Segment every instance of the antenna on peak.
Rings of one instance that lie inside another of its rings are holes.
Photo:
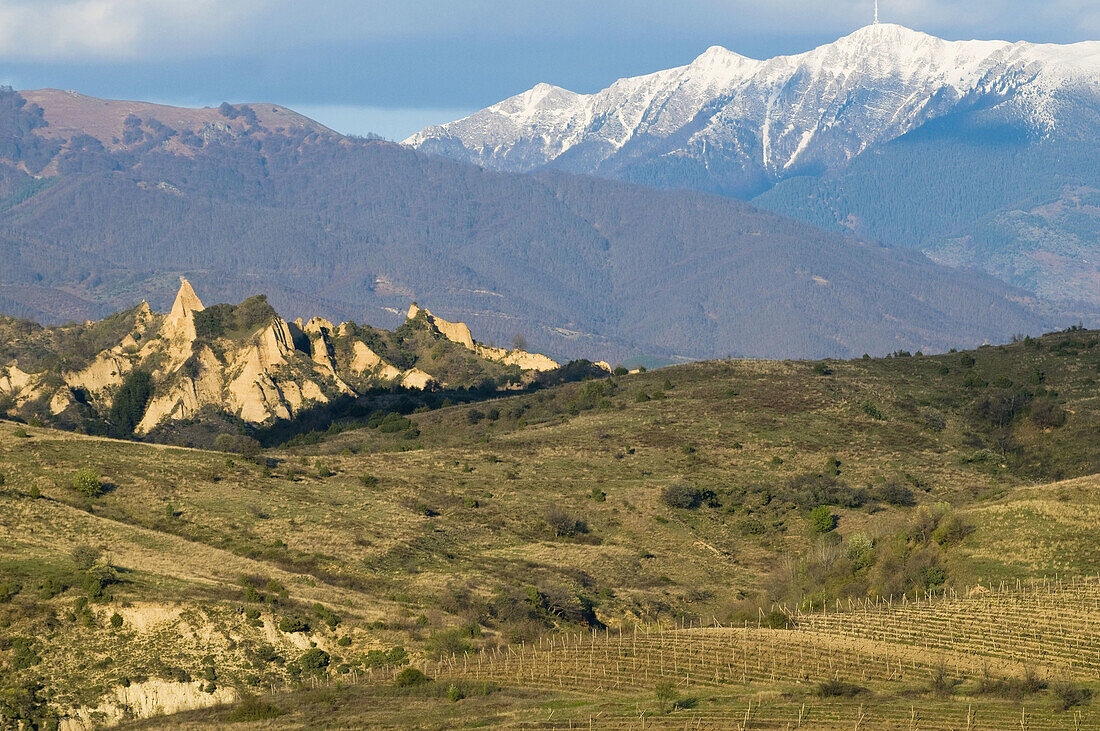
[[[879,0],[875,0],[875,6],[874,25],[879,25]]]

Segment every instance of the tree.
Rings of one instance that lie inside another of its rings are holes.
[[[153,392],[153,382],[151,374],[142,370],[133,370],[126,378],[115,395],[109,415],[117,433],[121,436],[127,437],[131,436],[143,417]]]
[[[819,533],[827,533],[835,529],[837,524],[837,516],[832,513],[828,506],[822,505],[813,509],[810,513],[810,521],[814,530]]]
[[[528,348],[528,343],[525,337],[521,334],[517,333],[512,337],[512,348],[515,350],[521,350],[526,351]]]
[[[87,497],[92,498],[98,497],[102,493],[103,489],[100,477],[96,471],[90,468],[82,468],[73,473],[71,484],[74,489]]]

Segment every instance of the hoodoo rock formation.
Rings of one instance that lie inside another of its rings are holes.
[[[349,323],[336,326],[320,317],[288,324],[269,306],[264,296],[253,297],[240,304],[205,307],[189,282],[184,278],[169,314],[154,314],[146,302],[99,322],[50,329],[0,316],[0,340],[12,355],[7,363],[0,362],[0,415],[40,420],[78,429],[96,423],[109,433],[121,394],[126,391],[135,435],[147,435],[168,423],[197,419],[204,414],[224,414],[256,426],[294,418],[304,411],[342,397],[356,397],[378,388],[428,389],[479,384],[488,378],[501,385],[529,382],[535,373],[555,369],[559,365],[545,356],[477,344],[466,324],[447,322],[413,306],[403,335]],[[447,384],[449,376],[475,381]],[[134,391],[144,394],[140,403],[132,403]],[[97,351],[89,354],[86,343],[97,343]],[[148,386],[126,388],[128,380]],[[478,357],[471,372],[469,352]]]

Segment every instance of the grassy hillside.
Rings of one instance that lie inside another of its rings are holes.
[[[820,664],[772,679],[765,660],[754,679],[739,679],[720,651],[703,678],[676,682],[675,693],[713,714],[741,717],[749,702],[782,729],[807,704],[848,728],[866,705],[887,727],[914,707],[926,718],[965,719],[967,696],[979,713],[1018,718],[1021,702],[979,689],[985,655],[994,678],[1017,677],[1018,651],[978,651],[965,644],[936,650],[967,659],[959,689],[943,694],[928,687],[939,663],[920,657],[897,677],[850,659],[838,676],[871,692],[811,701],[817,683],[835,679],[836,646],[859,656],[867,642],[922,648],[921,638],[876,637],[874,612],[934,596],[1057,574],[1094,575],[1099,547],[1093,528],[1100,506],[1100,336],[1076,330],[966,353],[820,363],[729,361],[701,363],[381,419],[256,458],[103,439],[0,423],[0,596],[2,704],[41,716],[49,709],[109,721],[210,704],[291,687],[307,690],[191,717],[194,724],[295,708],[280,720],[300,725],[331,707],[331,725],[393,725],[415,708],[426,726],[544,719],[582,722],[601,713],[624,720],[671,703],[654,697],[661,675],[616,664],[619,686],[582,673],[623,634],[699,625],[787,627],[794,612],[799,633],[784,640],[802,663],[815,646]],[[1038,729],[1069,721],[1052,685],[1067,656],[1055,647],[1041,666],[1051,686],[1023,697]],[[443,681],[395,689],[393,675],[411,663]],[[816,617],[823,604],[857,616],[845,632]],[[550,693],[557,661],[577,669],[578,682]],[[1093,657],[1098,635],[1088,610],[1076,641]],[[1012,644],[1000,628],[1020,625],[993,618],[982,624],[997,642]],[[1094,684],[1093,671],[1073,664],[1072,681]],[[679,662],[695,663],[713,648],[687,651]],[[564,641],[585,659],[560,660]],[[976,616],[974,607],[950,608],[951,616]],[[699,634],[667,634],[670,646]],[[466,701],[447,699],[452,682]]]

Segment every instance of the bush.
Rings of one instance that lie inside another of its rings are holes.
[[[1045,398],[1034,402],[1031,407],[1031,417],[1033,422],[1039,427],[1044,429],[1061,427],[1065,424],[1068,418],[1067,412],[1058,404],[1053,399]]]
[[[83,586],[89,598],[94,599],[108,598],[105,590],[109,586],[119,581],[118,573],[113,567],[103,564],[97,564],[85,573],[83,580]]]
[[[850,698],[868,692],[866,688],[855,684],[837,679],[819,683],[816,690],[816,694],[821,697],[839,697]]]
[[[810,510],[822,505],[835,505],[848,508],[859,508],[870,500],[870,494],[864,488],[852,488],[832,474],[806,473],[794,477],[787,483],[784,497],[801,509]]]
[[[359,479],[362,485],[367,488],[372,488],[376,487],[379,483],[379,479],[373,475],[369,474],[362,474]]]
[[[286,616],[280,619],[279,626],[280,631],[287,633],[307,632],[311,629],[307,620],[297,616]]]
[[[122,627],[124,621],[122,616],[116,612],[112,614],[109,621],[112,627],[117,629]]]
[[[664,488],[661,494],[661,502],[670,507],[680,509],[697,509],[707,498],[713,498],[713,493],[699,489],[687,481],[679,480]]]
[[[848,558],[854,561],[858,561],[862,558],[869,555],[873,549],[874,543],[873,539],[864,533],[855,533],[848,537],[847,546],[847,552]]]
[[[761,617],[761,626],[772,629],[788,629],[794,626],[793,618],[788,614],[778,609],[773,609]]]
[[[864,413],[871,418],[878,421],[885,421],[887,417],[876,403],[869,401],[862,402],[861,408]]]
[[[340,619],[332,610],[320,603],[315,603],[312,608],[315,615],[332,629],[339,625]]]
[[[875,498],[891,505],[902,507],[913,507],[916,503],[915,495],[912,490],[902,483],[896,480],[889,480],[873,489],[872,494]]]
[[[465,698],[465,695],[461,689],[456,685],[452,683],[447,687],[447,697],[452,702],[456,702]]]
[[[95,498],[102,494],[103,488],[99,474],[94,470],[90,468],[81,468],[74,473],[71,479],[71,484],[74,490],[90,498]]]
[[[590,493],[590,497],[597,502],[606,502],[606,493],[598,487],[593,487]]]
[[[1094,692],[1089,688],[1076,686],[1070,683],[1061,682],[1052,685],[1052,691],[1062,710],[1068,710],[1074,707],[1086,705],[1091,701]]]
[[[933,670],[930,678],[929,689],[932,694],[938,697],[942,697],[950,695],[959,683],[957,679],[950,677],[945,666],[941,664],[936,666]]]
[[[251,437],[243,435],[227,434],[218,434],[214,441],[214,448],[218,451],[236,453],[249,458],[254,458],[259,455],[262,447],[259,441]]]
[[[10,580],[6,581],[0,582],[0,603],[6,603],[11,601],[22,590],[22,586],[17,582]]]
[[[277,706],[260,700],[251,694],[244,694],[236,707],[226,716],[226,720],[231,723],[250,722],[274,719],[283,713]]]
[[[416,668],[410,667],[399,672],[395,678],[394,683],[395,687],[408,687],[418,685],[431,681],[423,672]]]
[[[305,672],[319,673],[329,666],[332,657],[326,652],[319,648],[313,648],[303,653],[299,660],[299,664]]]
[[[979,681],[976,693],[983,695],[992,695],[1014,700],[1018,700],[1038,693],[1047,688],[1047,683],[1028,668],[1021,678],[993,678],[987,675],[983,676]]]
[[[934,529],[931,535],[932,540],[941,546],[945,546],[957,543],[966,538],[972,531],[972,527],[961,518],[953,514],[948,514],[941,519],[938,526]]]
[[[675,709],[679,699],[679,694],[674,685],[671,681],[659,681],[655,687],[655,697],[662,713],[668,713]]]
[[[558,537],[573,537],[579,534],[585,534],[589,533],[589,528],[586,521],[575,518],[559,508],[553,507],[545,514],[545,520]]]
[[[79,570],[83,571],[87,571],[91,569],[102,555],[103,552],[101,548],[85,544],[81,544],[76,546],[70,551],[70,555]]]
[[[837,516],[833,514],[827,506],[822,505],[812,510],[809,517],[811,525],[816,533],[828,533],[836,528],[838,520]]]

